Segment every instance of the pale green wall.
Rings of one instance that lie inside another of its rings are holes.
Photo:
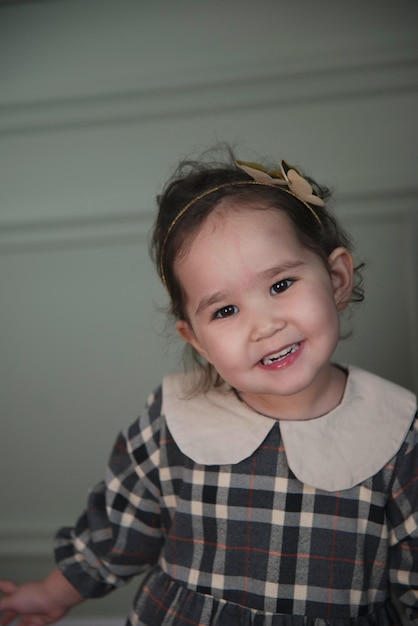
[[[0,576],[26,577],[49,568],[50,538],[56,526],[71,523],[82,508],[88,487],[99,478],[118,429],[133,420],[164,373],[178,366],[178,345],[166,341],[163,316],[155,311],[165,298],[147,255],[147,237],[154,214],[154,196],[179,158],[219,140],[231,141],[244,160],[268,154],[303,165],[317,178],[337,188],[337,210],[358,241],[361,253],[369,262],[366,305],[357,316],[358,332],[341,348],[340,356],[415,389],[418,385],[417,288],[417,126],[418,48],[416,34],[418,6],[415,0],[355,2],[210,1],[55,0],[0,4],[0,382],[2,435],[0,439],[1,510],[0,523]],[[126,595],[90,605],[90,612],[106,615],[125,611]]]

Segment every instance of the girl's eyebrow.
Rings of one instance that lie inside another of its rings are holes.
[[[265,279],[272,278],[277,275],[289,271],[291,271],[307,264],[306,262],[300,261],[293,261],[289,260],[284,262],[279,265],[261,271],[256,275]],[[229,292],[224,291],[220,291],[203,298],[199,303],[195,311],[195,315],[199,315],[207,308],[221,302],[225,302],[229,296]]]
[[[199,303],[195,311],[195,315],[199,315],[206,309],[213,305],[223,301],[228,297],[228,292],[215,292],[215,293],[203,298]]]
[[[286,272],[291,271],[306,265],[306,262],[297,260],[297,261],[288,260],[284,262],[279,265],[269,268],[260,272],[260,276],[267,278],[271,278],[279,274]]]

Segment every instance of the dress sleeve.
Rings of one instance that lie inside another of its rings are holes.
[[[118,436],[111,454],[105,479],[92,489],[89,496],[86,510],[73,528],[63,528],[57,534],[55,544],[55,556],[59,569],[84,598],[100,597],[121,586],[133,576],[141,573],[157,561],[162,545],[159,475],[158,467],[161,420],[161,389],[150,398],[145,414]]]
[[[388,516],[390,536],[390,552],[389,573],[392,589],[411,623],[418,626],[418,420],[417,415],[397,459],[391,493],[388,503]]]

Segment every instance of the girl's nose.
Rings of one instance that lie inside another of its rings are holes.
[[[271,337],[284,328],[286,324],[285,322],[277,313],[273,314],[267,314],[259,311],[255,316],[252,329],[251,336],[251,341],[259,341]]]

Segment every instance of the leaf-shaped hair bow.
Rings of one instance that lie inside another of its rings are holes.
[[[286,186],[290,192],[302,200],[303,202],[318,206],[324,206],[325,204],[321,198],[315,194],[311,184],[304,178],[299,170],[282,159],[280,165],[280,170],[269,170],[263,166],[257,163],[240,161],[236,160],[237,166],[250,176],[257,182],[273,185]]]

